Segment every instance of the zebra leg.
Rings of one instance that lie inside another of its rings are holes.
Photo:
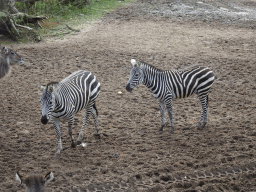
[[[168,113],[171,123],[171,128],[170,132],[173,133],[174,131],[174,123],[173,119],[172,104],[172,98],[168,99],[167,101],[165,101]]]
[[[161,121],[161,128],[160,126],[159,131],[163,131],[163,128],[165,124],[166,119],[165,118],[165,114],[164,116],[165,112],[165,106],[164,102],[160,101],[158,101],[160,107]]]
[[[204,128],[207,122],[207,118],[208,102],[208,95],[201,95],[203,96],[199,96],[199,99],[202,105],[202,110],[201,117],[198,124],[198,129]]]
[[[91,108],[86,108],[86,113],[83,120],[83,125],[78,137],[77,141],[77,145],[80,145],[81,143],[81,141],[83,137],[83,133],[86,125],[89,119],[89,115],[91,114]]]
[[[68,125],[68,133],[70,137],[71,141],[71,146],[72,148],[76,148],[76,142],[75,144],[74,139],[72,135],[72,130],[73,120],[73,116],[71,116],[70,118],[69,116]]]
[[[98,132],[99,130],[98,125],[97,114],[95,109],[93,107],[91,110],[91,113],[94,119],[95,128],[95,132],[94,136],[99,136]]]
[[[56,132],[56,134],[58,142],[58,151],[56,153],[56,157],[59,157],[60,155],[60,151],[63,150],[62,145],[61,139],[61,135],[59,121],[58,119],[52,119],[52,121],[54,125]]]

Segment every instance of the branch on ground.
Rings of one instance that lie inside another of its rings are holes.
[[[24,23],[30,23],[34,24],[35,28],[41,27],[38,21],[41,21],[48,18],[45,16],[37,16],[29,15],[24,13],[18,12],[19,13],[11,14],[7,13],[3,14],[0,14],[0,24],[3,23],[6,29],[13,38],[17,40],[18,39],[21,37],[21,30],[24,29],[29,31],[32,33],[34,33],[34,35],[33,35],[36,41],[40,41],[41,39],[41,37],[39,36],[37,31],[36,31],[32,28],[28,26],[25,26]]]
[[[67,24],[66,23],[67,28],[71,30],[76,32],[80,32],[80,29],[75,29],[71,27]]]

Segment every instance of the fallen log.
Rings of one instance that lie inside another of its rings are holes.
[[[35,30],[36,29],[41,26],[38,22],[48,18],[45,16],[41,16],[27,15],[29,14],[19,12],[14,14],[5,13],[1,12],[0,17],[0,24],[4,25],[6,29],[5,30],[9,32],[9,33],[13,38],[17,40],[18,39],[22,36],[19,34],[23,31],[20,30],[24,29],[30,32],[35,34],[33,35],[36,41],[40,41],[41,39],[41,38],[37,31]],[[34,29],[25,25],[23,24],[26,23],[30,23],[34,24],[35,27],[36,28]],[[1,29],[0,32],[1,34]]]

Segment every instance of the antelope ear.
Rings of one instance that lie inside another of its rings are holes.
[[[52,172],[48,172],[45,176],[44,174],[43,177],[44,182],[49,182],[53,180],[54,176]]]
[[[136,60],[135,59],[131,59],[131,63],[134,68],[136,64]]]
[[[15,180],[21,183],[22,183],[22,179],[23,175],[22,175],[17,172],[16,175]]]
[[[42,91],[46,88],[45,87],[39,84],[36,85],[38,85],[38,89],[41,91]]]

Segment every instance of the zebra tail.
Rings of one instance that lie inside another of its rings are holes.
[[[95,102],[93,105],[93,107],[96,111],[96,115],[98,116],[98,113]]]

